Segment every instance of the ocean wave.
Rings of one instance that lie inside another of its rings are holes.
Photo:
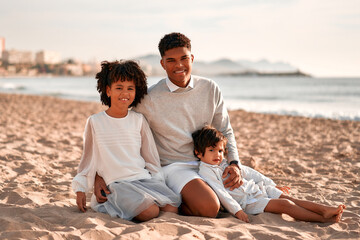
[[[334,113],[321,113],[309,112],[293,111],[289,111],[282,110],[278,111],[268,111],[263,113],[271,114],[284,115],[297,116],[301,116],[313,118],[321,118],[337,120],[343,120],[360,121],[360,112],[352,114],[346,113],[340,113],[342,112]]]
[[[7,91],[24,90],[26,90],[26,87],[24,85],[12,83],[4,82],[6,83],[0,83],[0,89]]]
[[[244,110],[250,112],[262,113],[267,114],[285,115],[294,116],[300,116],[312,118],[320,118],[338,120],[343,120],[360,121],[360,110],[348,111],[342,111],[338,109],[329,110],[325,110],[319,111],[319,109],[310,109],[306,110],[292,109],[281,109],[283,108],[273,109],[269,110],[268,108],[257,108],[253,106],[249,107],[250,106],[241,106],[237,104],[227,104],[228,110]]]

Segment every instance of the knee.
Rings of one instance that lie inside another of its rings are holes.
[[[214,218],[216,217],[219,211],[220,207],[220,203],[218,199],[213,199],[209,198],[211,199],[207,199],[204,201],[202,201],[198,209],[198,215],[203,217],[207,217]]]
[[[142,222],[147,221],[159,216],[159,211],[160,213],[159,207],[155,204],[154,204],[147,209],[143,211],[138,215],[134,218],[137,219],[137,220]]]
[[[281,199],[280,204],[281,208],[286,209],[292,208],[295,204],[295,203],[288,199]]]

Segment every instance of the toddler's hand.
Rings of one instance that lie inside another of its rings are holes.
[[[241,210],[239,211],[234,215],[237,217],[237,218],[243,221],[248,223],[250,222],[247,214],[242,210]]]
[[[277,188],[283,192],[289,194],[290,187],[285,186],[281,187],[277,186],[275,187]]]
[[[87,209],[86,204],[86,196],[84,192],[76,192],[77,196],[76,202],[78,207],[80,211],[85,212],[86,212]]]

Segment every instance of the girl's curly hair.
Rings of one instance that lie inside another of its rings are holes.
[[[112,84],[118,81],[134,81],[136,88],[136,94],[134,100],[129,107],[135,107],[147,93],[147,79],[145,74],[140,67],[135,61],[129,60],[122,60],[118,61],[112,61],[114,62],[103,61],[101,64],[101,71],[96,74],[97,84],[97,90],[100,94],[101,103],[110,107],[111,107],[111,99],[107,95],[107,87],[111,87],[111,83]]]

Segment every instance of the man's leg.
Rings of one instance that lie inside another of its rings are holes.
[[[181,209],[182,213],[188,215],[194,216],[211,217],[216,217],[220,208],[220,203],[218,198],[214,191],[201,179],[197,178],[192,180],[185,185],[181,191],[182,200]]]

